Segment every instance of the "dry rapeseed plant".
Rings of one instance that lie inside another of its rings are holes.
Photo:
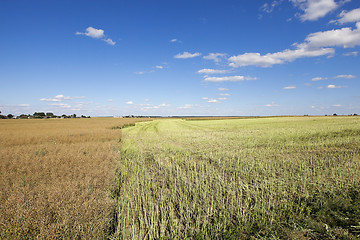
[[[119,141],[121,137],[121,131],[112,129],[115,126],[133,123],[142,119],[91,118],[93,119],[60,119],[38,120],[0,120],[0,127],[0,221],[0,239],[49,238],[85,238],[100,239],[106,237],[114,205],[114,201],[111,197],[110,189],[114,183],[115,171],[119,154]]]

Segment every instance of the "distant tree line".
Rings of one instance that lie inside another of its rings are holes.
[[[90,118],[90,116],[86,116],[82,115],[79,117],[75,114],[69,115],[61,114],[63,115],[56,115],[51,112],[43,113],[45,112],[36,112],[33,114],[21,114],[17,116],[16,116],[12,114],[5,115],[1,115],[1,110],[0,113],[0,119],[15,119],[13,118],[20,119],[40,119],[57,118]]]
[[[130,115],[126,115],[128,116],[123,116],[123,118],[149,118],[150,116],[140,116]],[[151,116],[154,117],[154,118],[157,116]]]

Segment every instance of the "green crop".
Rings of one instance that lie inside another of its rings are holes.
[[[114,221],[114,232],[110,238],[127,239],[338,239],[357,239],[360,234],[360,117],[285,117],[283,118],[267,118],[187,121],[183,120],[156,120],[151,122],[137,123],[135,127],[125,128],[123,132],[121,157],[118,170],[117,208]]]

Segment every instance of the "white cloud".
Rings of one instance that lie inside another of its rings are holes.
[[[165,103],[163,103],[157,106],[162,107],[168,107],[172,105]]]
[[[359,8],[348,11],[342,11],[339,15],[339,19],[331,21],[331,22],[335,22],[341,24],[353,22],[360,22],[360,8]]]
[[[113,39],[108,38],[107,39],[103,39],[103,41],[104,41],[110,45],[112,45],[112,46],[116,44],[117,43],[112,40]]]
[[[230,96],[230,94],[226,93],[222,93],[217,95],[221,96]]]
[[[212,60],[217,63],[221,61],[223,57],[224,58],[228,55],[224,53],[211,53],[208,55],[203,57],[203,59],[210,60]]]
[[[160,65],[156,65],[158,66],[155,66],[155,68],[159,69],[163,69],[164,67]]]
[[[135,72],[135,74],[141,75],[145,73],[141,71],[138,72]]]
[[[291,86],[287,86],[282,89],[286,90],[296,89],[296,86],[292,86],[294,85]]]
[[[321,47],[326,47],[341,46],[345,48],[353,47],[358,46],[360,45],[360,22],[356,24],[356,29],[352,29],[348,27],[339,29],[313,33],[308,35],[305,41],[308,47],[314,48]]]
[[[204,81],[209,82],[223,82],[227,81],[234,82],[248,80],[256,80],[257,78],[250,77],[238,76],[229,76],[227,77],[208,77],[204,79]]]
[[[357,77],[353,75],[338,75],[333,78],[335,79],[342,78],[349,79],[353,79]]]
[[[169,41],[173,43],[174,42],[178,42],[178,40],[176,39],[172,39]]]
[[[218,88],[219,91],[228,91],[230,89],[224,88]]]
[[[186,104],[180,107],[177,108],[181,109],[190,109],[195,105],[191,104]]]
[[[342,107],[344,105],[336,104],[334,105],[332,106],[334,107]]]
[[[88,27],[85,32],[77,32],[74,34],[79,35],[84,35],[93,38],[97,39],[101,39],[110,45],[114,45],[117,43],[113,41],[113,40],[109,38],[105,38],[104,30],[100,29],[97,29],[92,27]]]
[[[61,108],[71,108],[71,105],[63,103],[53,103],[48,105],[53,106]]]
[[[338,8],[340,6],[333,0],[290,0],[295,6],[300,8],[304,13],[300,15],[300,19],[303,21],[308,21],[306,20],[313,21],[317,20],[322,17],[323,17],[329,13],[330,12]]]
[[[262,6],[260,9],[265,12],[268,13],[274,12],[273,11],[274,9],[284,1],[282,0],[274,0],[271,4],[267,3],[266,3],[263,5]]]
[[[206,102],[211,103],[220,103],[220,101],[216,99],[210,99]]]
[[[329,85],[325,88],[331,89],[342,88],[346,88],[346,86],[340,86],[332,85],[333,84]]]
[[[135,103],[133,101],[129,101],[125,103],[129,105],[131,105]]]
[[[148,107],[142,107],[141,110],[144,111],[158,109],[161,107],[157,106],[150,106]]]
[[[342,78],[349,79],[353,79],[357,77],[353,75],[338,75],[334,77],[331,78],[334,79]],[[330,79],[326,77],[316,77],[311,79],[313,80],[311,81],[317,81]]]
[[[275,107],[279,106],[279,105],[273,102],[271,104],[267,104],[263,106],[270,107]]]
[[[287,49],[281,52],[274,53],[270,53],[263,55],[259,53],[247,53],[236,56],[230,57],[229,60],[232,63],[228,64],[233,67],[254,66],[266,67],[270,67],[275,64],[282,64],[286,62],[291,62],[298,58],[310,57],[314,57],[326,55],[333,55],[335,50],[331,48],[311,49],[301,46],[295,50],[291,50]]]
[[[104,34],[104,30],[100,29],[96,29],[92,27],[88,27],[85,32],[76,32],[76,35],[85,35],[89,37],[96,38],[98,38],[99,39],[104,37],[105,36]]]
[[[196,57],[201,56],[201,53],[195,52],[197,53],[193,53],[185,52],[181,54],[180,53],[174,56],[174,58],[181,59],[193,58]]]
[[[227,98],[225,97],[222,97],[218,98],[218,100],[227,100]]]
[[[110,102],[113,102],[113,99],[109,99],[106,101]]]
[[[311,79],[313,80],[311,81],[317,81],[329,79],[325,77],[316,77]]]
[[[66,100],[78,99],[82,99],[86,98],[84,96],[78,97],[73,97],[61,95],[58,95],[53,98],[41,98],[40,101],[55,102],[60,102]]]
[[[208,100],[209,98],[207,97],[203,97],[200,99],[204,100]]]
[[[358,56],[358,51],[354,51],[352,52],[344,53],[343,56]]]
[[[208,69],[202,69],[198,71],[198,73],[203,74],[215,74],[228,73],[231,71],[229,70],[224,70]]]
[[[246,53],[235,56],[229,57],[230,66],[235,67],[251,66],[270,67],[275,64],[281,64],[293,61],[299,58],[325,56],[323,55],[333,56],[335,52],[335,49],[326,47],[342,47],[346,48],[351,47],[360,46],[360,21],[356,25],[356,29],[352,29],[348,27],[334,30],[312,33],[307,36],[303,44],[293,44],[297,49],[293,50],[287,49],[283,51],[274,53],[269,53],[262,55],[259,53]]]

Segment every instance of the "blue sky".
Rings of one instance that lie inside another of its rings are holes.
[[[4,114],[31,114],[36,111],[97,116],[146,115],[300,115],[347,114],[360,113],[360,55],[360,4],[358,0],[277,0],[273,1],[247,0],[202,1],[198,0],[109,1],[85,0],[74,1],[36,0],[0,0],[0,111]]]

